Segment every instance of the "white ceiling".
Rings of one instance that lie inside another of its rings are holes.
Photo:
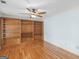
[[[5,14],[13,15],[22,16],[26,16],[24,14],[20,14],[20,13],[24,13],[26,8],[27,7],[31,7],[36,8],[43,9],[47,11],[47,17],[53,16],[57,14],[61,13],[74,8],[77,7],[79,7],[79,0],[4,0],[7,1],[7,4],[4,4],[0,3],[0,11]]]

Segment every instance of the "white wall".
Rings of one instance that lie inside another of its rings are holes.
[[[45,20],[45,40],[53,44],[57,44],[56,45],[68,50],[74,53],[79,54],[79,8],[75,8],[75,9],[67,11],[63,13],[59,14],[55,16],[50,17]]]

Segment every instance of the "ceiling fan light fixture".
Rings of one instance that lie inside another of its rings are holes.
[[[44,11],[41,9],[36,10],[39,12],[40,12]]]
[[[35,15],[31,15],[32,18],[36,18],[36,16]]]

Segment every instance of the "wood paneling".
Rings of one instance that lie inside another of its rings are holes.
[[[10,59],[79,59],[79,56],[77,56],[67,51],[53,45],[49,43],[44,41],[45,42],[39,41],[31,41],[33,42],[29,42],[21,43],[21,44],[10,47],[8,47],[2,50],[0,50],[0,56],[6,56]]]
[[[1,24],[2,22],[2,28],[1,26],[2,31],[1,29],[2,33],[2,37],[3,45],[6,46],[17,44],[19,44],[21,41],[21,21],[19,19],[9,18],[2,18],[1,22],[2,20]],[[17,40],[14,40],[15,39]]]
[[[34,39],[37,40],[43,40],[43,22],[41,21],[35,21],[34,24]]]
[[[29,20],[21,20],[21,26],[22,30],[21,28],[22,33],[33,32],[32,29],[33,31],[33,22]]]
[[[4,43],[3,35],[4,36],[6,36],[2,33],[4,32],[3,28],[4,28],[3,24],[4,26],[3,22],[3,18],[1,16],[0,21],[0,49],[1,49]]]
[[[43,40],[43,22],[41,21],[36,21],[26,20],[22,20],[21,23],[21,35],[22,41],[33,40]]]
[[[5,20],[5,32],[6,38],[5,36],[6,41],[5,39],[5,45],[10,45],[19,44],[21,41],[21,20],[19,19],[7,18]],[[17,40],[14,40],[15,39]]]
[[[33,39],[33,21],[29,20],[21,20],[21,38],[22,42],[28,41],[29,39],[29,41]]]
[[[20,37],[21,35],[20,36],[21,26],[21,21],[19,19],[15,19],[7,18],[5,20],[5,29],[6,33],[4,34],[6,34],[6,38],[15,37]]]
[[[2,31],[1,26],[2,28],[1,24],[2,22],[1,21],[1,17],[0,20],[0,50],[2,46],[2,32],[1,29]]]

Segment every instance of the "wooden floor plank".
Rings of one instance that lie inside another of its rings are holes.
[[[30,42],[25,42],[18,45],[13,46],[9,47],[11,46],[5,48],[1,50],[0,51],[0,56],[6,56],[10,59],[79,59],[79,56],[77,56],[69,52],[64,50],[49,43],[45,41],[32,41]]]

